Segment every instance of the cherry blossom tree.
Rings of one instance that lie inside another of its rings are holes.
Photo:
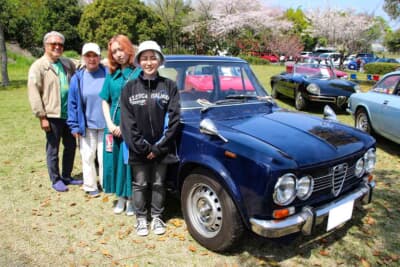
[[[217,2],[210,0],[199,0],[194,2],[193,7],[194,12],[190,16],[192,20],[185,29],[194,34],[194,30],[202,25],[208,30],[208,34],[214,39],[217,47],[222,42],[228,43],[232,46],[237,43],[238,39],[243,32],[252,32],[254,39],[256,39],[268,29],[269,34],[274,34],[283,31],[287,31],[291,28],[292,23],[285,19],[283,10],[279,8],[271,8],[264,5],[258,0],[221,0]]]
[[[326,38],[329,44],[339,48],[339,50],[346,51],[355,51],[361,49],[368,49],[372,41],[369,37],[369,30],[377,23],[373,16],[368,14],[362,13],[358,14],[353,10],[350,9],[346,10],[341,10],[328,8],[324,10],[318,9],[311,10],[306,13],[311,22],[311,32],[313,36]],[[376,39],[378,36],[374,36]]]

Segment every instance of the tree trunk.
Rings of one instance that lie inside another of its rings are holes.
[[[0,24],[0,47],[1,67],[1,72],[2,82],[2,86],[7,86],[9,85],[9,81],[7,65],[8,58],[7,57],[6,45],[5,41],[4,30],[3,25]]]

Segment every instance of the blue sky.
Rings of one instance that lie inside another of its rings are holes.
[[[304,10],[318,8],[324,8],[328,7],[342,9],[346,9],[351,8],[357,11],[363,12],[367,12],[374,15],[383,17],[392,27],[399,26],[399,23],[391,20],[383,10],[383,6],[384,0],[263,0],[268,5],[273,6],[277,6],[281,7],[285,9],[290,8],[295,8],[299,7]]]

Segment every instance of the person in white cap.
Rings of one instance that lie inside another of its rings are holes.
[[[176,140],[180,118],[180,101],[176,83],[159,75],[158,68],[164,63],[164,56],[159,45],[153,41],[144,41],[139,46],[134,62],[141,67],[142,71],[137,79],[127,83],[121,94],[121,130],[123,137],[129,148],[129,163],[132,167],[133,185],[133,201],[137,218],[136,231],[139,236],[145,236],[149,234],[147,222],[148,213],[147,206],[151,207],[150,214],[152,219],[150,229],[156,234],[160,235],[166,233],[166,225],[161,218],[164,210],[165,190],[164,183],[168,164],[178,161],[176,150]],[[147,199],[148,188],[151,192],[151,196]]]
[[[79,147],[82,160],[83,182],[83,189],[90,197],[98,197],[100,194],[97,182],[97,175],[95,161],[97,156],[99,167],[99,182],[102,187],[103,161],[103,141],[105,121],[101,105],[102,101],[99,95],[104,83],[107,72],[107,69],[100,63],[101,57],[100,47],[95,43],[85,43],[82,50],[83,67],[74,74],[71,81],[68,98],[68,116],[67,123],[71,130],[72,135],[79,140]]]

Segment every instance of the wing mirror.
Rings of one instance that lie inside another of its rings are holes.
[[[333,109],[328,105],[325,105],[324,109],[324,113],[323,117],[326,121],[327,120],[337,121],[337,116]]]
[[[215,136],[216,136],[226,143],[228,140],[220,134],[218,130],[215,125],[211,119],[205,118],[200,123],[200,132],[204,134]]]

